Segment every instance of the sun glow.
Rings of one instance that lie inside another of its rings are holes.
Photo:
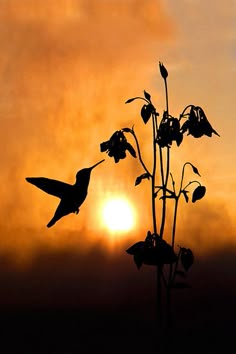
[[[103,206],[102,211],[102,218],[104,226],[111,232],[123,232],[131,230],[134,226],[135,222],[135,213],[132,206],[128,200],[124,198],[119,197],[113,198],[106,201]]]

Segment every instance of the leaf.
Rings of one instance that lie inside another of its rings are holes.
[[[128,99],[125,103],[125,104],[130,103],[136,99],[138,98],[136,97],[134,98]]]
[[[144,90],[144,95],[147,100],[150,101],[151,97],[151,95],[147,92]]]
[[[153,107],[152,104],[148,104],[147,106],[146,104],[144,105],[143,106],[141,110],[141,116],[145,124],[147,123],[150,118],[153,111]]]
[[[187,194],[189,192],[185,190],[180,191],[183,193],[186,203],[188,203],[189,198]]]
[[[193,203],[203,198],[206,192],[206,187],[201,185],[197,187],[194,191],[192,197],[192,201]]]
[[[131,255],[135,255],[135,254],[143,252],[144,247],[145,245],[145,241],[140,241],[136,243],[126,250],[127,253]]]
[[[173,284],[172,287],[176,289],[182,289],[191,288],[191,287],[188,283],[182,282],[177,282]]]
[[[150,174],[149,173],[145,173],[137,177],[135,182],[135,186],[139,185],[143,179],[149,179],[150,178]]]
[[[200,172],[199,174],[198,170],[193,164],[189,163],[190,164],[192,168],[194,173],[199,175],[201,178]]]
[[[181,255],[180,260],[181,258],[181,263],[186,272],[189,270],[192,265],[194,261],[193,251],[192,253],[191,249],[181,248]]]

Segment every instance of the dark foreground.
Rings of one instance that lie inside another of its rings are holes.
[[[0,354],[17,353],[28,354],[91,354],[95,353],[102,354],[169,354],[191,354],[232,353],[236,352],[235,346],[236,310],[236,249],[225,250],[211,258],[207,257],[197,260],[188,277],[192,287],[184,290],[175,290],[173,297],[173,307],[175,322],[167,340],[165,333],[161,333],[157,330],[155,313],[156,273],[147,267],[137,271],[130,259],[109,259],[96,253],[83,258],[79,256],[51,254],[47,257],[44,255],[23,271],[11,268],[7,262],[2,262],[0,269]],[[161,351],[156,348],[161,342],[162,346]]]
[[[192,322],[189,327],[175,329],[175,334],[172,334],[172,339],[169,338],[168,343],[164,339],[162,345],[166,348],[159,351],[156,346],[160,341],[152,321],[144,322],[135,314],[132,319],[129,314],[120,312],[115,314],[109,313],[90,313],[86,311],[57,311],[41,310],[27,311],[20,310],[16,311],[1,311],[0,340],[0,350],[1,354],[10,353],[40,353],[45,354],[50,353],[54,354],[95,353],[113,354],[124,353],[144,354],[161,353],[203,354],[214,353],[228,353],[230,348],[234,348],[234,321],[226,323],[213,323],[208,319],[205,321],[202,317],[202,327],[194,326]]]

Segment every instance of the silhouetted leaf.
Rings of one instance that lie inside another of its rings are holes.
[[[172,287],[176,289],[182,289],[191,288],[191,287],[188,283],[182,282],[177,282],[173,284]]]
[[[145,241],[140,241],[136,243],[126,250],[127,253],[131,255],[134,255],[138,253],[143,252],[143,250],[145,245]]]
[[[166,80],[166,79],[168,76],[168,72],[164,65],[162,64],[164,63],[159,62],[159,67],[161,75],[164,80]]]
[[[130,103],[136,99],[138,98],[136,97],[134,98],[128,99],[125,103],[125,104]]]
[[[144,95],[147,100],[150,101],[151,97],[151,95],[147,92],[144,90]]]
[[[189,198],[187,194],[189,192],[185,190],[182,190],[182,193],[184,196],[186,203],[188,203]]]
[[[201,185],[202,186],[198,186],[194,191],[192,197],[192,201],[193,203],[203,198],[206,192],[206,187]]]
[[[147,123],[150,118],[153,111],[153,107],[152,104],[148,104],[147,106],[146,104],[144,105],[143,106],[141,110],[141,116],[145,124]]]
[[[188,271],[190,267],[191,267],[194,261],[193,251],[192,253],[191,249],[181,248],[181,257],[180,255],[181,263],[185,271]]]
[[[135,186],[139,185],[143,179],[149,179],[150,178],[150,174],[149,173],[145,173],[137,177],[135,182]]]

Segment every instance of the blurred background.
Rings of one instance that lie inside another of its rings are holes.
[[[100,152],[100,143],[109,139],[114,131],[134,125],[147,166],[151,165],[151,124],[144,125],[140,117],[140,103],[124,104],[128,98],[143,95],[143,90],[149,92],[160,116],[165,108],[164,85],[159,73],[158,62],[162,61],[168,70],[170,113],[177,118],[187,104],[202,106],[213,128],[221,135],[196,139],[187,136],[180,147],[172,146],[172,172],[178,181],[183,162],[189,161],[197,167],[201,175],[200,182],[208,188],[204,199],[194,204],[181,202],[177,230],[177,243],[191,248],[195,255],[195,264],[189,273],[189,280],[193,287],[175,295],[175,306],[179,331],[189,343],[205,343],[218,348],[220,339],[223,347],[230,343],[235,312],[235,175],[234,159],[235,147],[234,118],[236,33],[235,28],[236,5],[234,0],[219,1],[169,0],[53,0],[46,1],[20,0],[7,0],[0,3],[0,121],[1,166],[0,183],[1,194],[0,215],[0,307],[2,311],[2,345],[9,349],[26,345],[31,352],[55,352],[66,349],[68,353],[82,349],[84,353],[91,352],[91,336],[103,352],[111,352],[109,345],[123,338],[120,343],[128,343],[127,352],[135,347],[151,349],[155,315],[155,270],[148,267],[137,270],[132,259],[124,251],[133,243],[144,238],[152,225],[150,215],[150,190],[147,180],[135,188],[134,181],[143,171],[138,161],[129,155],[118,164]],[[74,184],[77,170],[92,165],[103,158],[107,160],[92,172],[88,196],[78,215],[70,215],[62,219],[50,230],[46,226],[59,201],[25,182],[26,176],[43,176]],[[131,208],[134,222],[130,230],[123,232],[110,231],[105,221],[103,211],[104,202],[118,197],[125,199]],[[138,342],[135,333],[142,333],[144,339]],[[112,352],[125,351],[118,346]],[[189,170],[189,179],[194,178]],[[166,219],[171,219],[171,210]],[[129,142],[135,146],[131,136]]]

